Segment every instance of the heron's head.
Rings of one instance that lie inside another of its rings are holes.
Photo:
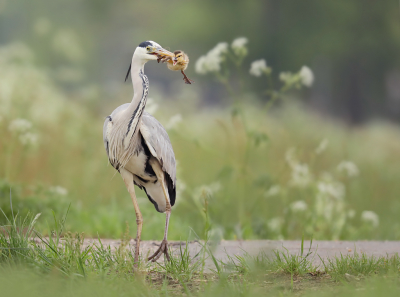
[[[168,57],[173,58],[174,54],[168,51],[163,48],[157,43],[153,41],[145,41],[141,43],[138,46],[135,51],[134,56],[146,62],[152,60],[156,60],[160,58],[164,58]]]

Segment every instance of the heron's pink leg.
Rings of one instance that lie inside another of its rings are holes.
[[[136,215],[137,230],[136,243],[134,261],[134,268],[138,268],[139,260],[139,254],[141,235],[143,220],[142,215],[140,211],[134,189],[133,176],[130,172],[122,168],[120,171],[122,177],[130,195],[133,203]]]
[[[154,254],[148,258],[149,262],[151,260],[154,262],[158,260],[161,256],[164,253],[166,257],[169,262],[170,258],[168,251],[168,243],[167,238],[169,221],[171,212],[171,208],[168,191],[166,189],[165,184],[164,173],[160,165],[156,159],[152,158],[150,161],[150,164],[155,172],[158,179],[161,184],[166,201],[166,220],[164,236],[163,240],[160,246]]]

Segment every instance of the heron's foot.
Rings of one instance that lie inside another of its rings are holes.
[[[160,247],[157,250],[153,255],[148,258],[148,261],[156,262],[161,256],[163,253],[169,262],[170,261],[170,257],[168,251],[168,242],[165,238],[161,243]]]

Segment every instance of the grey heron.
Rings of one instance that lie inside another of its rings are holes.
[[[103,140],[109,161],[114,168],[120,173],[130,195],[133,203],[136,215],[137,231],[134,261],[134,267],[138,266],[140,243],[143,220],[135,193],[134,185],[144,190],[148,198],[158,212],[166,213],[166,220],[164,237],[159,248],[148,260],[157,261],[163,253],[169,261],[167,234],[171,208],[175,204],[176,194],[176,164],[173,149],[167,133],[161,124],[151,115],[145,111],[149,85],[148,79],[144,72],[144,66],[146,62],[168,57],[172,58],[174,54],[164,49],[154,41],[146,41],[139,44],[134,53],[127,75],[131,74],[134,94],[131,102],[118,107],[106,118],[103,128]]]

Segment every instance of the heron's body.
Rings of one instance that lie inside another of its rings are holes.
[[[152,116],[148,113],[144,111],[139,126],[139,130],[135,137],[136,147],[132,155],[124,167],[128,171],[133,174],[133,180],[134,184],[145,191],[149,199],[154,205],[157,211],[161,212],[165,212],[166,206],[166,201],[162,189],[161,184],[150,164],[150,159],[158,157],[156,150],[162,155],[161,158],[165,168],[163,169],[167,172],[165,180],[168,190],[171,206],[174,206],[176,195],[175,156],[167,133],[161,124]],[[114,123],[118,122],[119,118],[123,118],[126,111],[129,106],[129,102],[120,106],[116,109],[106,118],[103,128],[103,137],[106,150],[108,155],[109,139],[113,131]],[[115,169],[119,170],[120,163],[109,160]],[[150,148],[152,148],[155,155],[152,154]]]
[[[134,184],[144,190],[158,212],[166,212],[166,223],[164,237],[159,249],[148,259],[157,260],[164,253],[169,260],[167,236],[171,207],[175,204],[176,188],[176,177],[175,156],[167,133],[161,124],[153,117],[144,111],[146,105],[149,86],[148,78],[144,73],[144,64],[151,60],[157,60],[159,56],[173,57],[173,54],[165,50],[159,45],[152,41],[141,42],[134,52],[129,70],[131,75],[134,91],[134,95],[131,102],[118,107],[106,118],[103,128],[103,140],[110,163],[121,175],[131,197],[136,213],[137,231],[135,255],[135,266],[138,265],[140,242],[143,219],[137,201],[134,188]]]

